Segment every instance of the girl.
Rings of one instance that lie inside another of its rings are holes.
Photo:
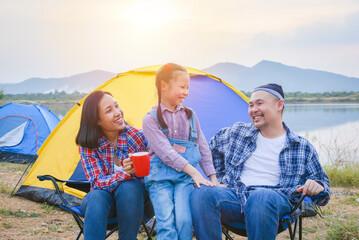
[[[82,164],[86,175],[91,185],[91,190],[84,198],[81,204],[81,211],[85,213],[84,230],[84,240],[97,239],[105,239],[107,223],[108,218],[117,216],[118,222],[118,229],[119,239],[132,240],[137,239],[137,235],[144,212],[149,217],[153,217],[153,210],[143,183],[140,179],[135,177],[132,161],[129,155],[132,153],[147,150],[147,142],[141,130],[132,127],[126,124],[124,120],[124,114],[121,108],[109,92],[95,91],[88,96],[84,103],[82,111],[80,128],[76,138],[76,142],[79,146]]]
[[[189,198],[191,193],[194,188],[193,183],[198,187],[202,184],[208,186],[212,186],[219,185],[213,165],[211,153],[196,116],[193,110],[185,107],[181,104],[188,95],[190,78],[185,68],[176,64],[168,63],[161,67],[156,74],[156,86],[158,94],[158,104],[143,118],[143,131],[145,136],[148,141],[148,145],[151,156],[151,166],[150,175],[144,178],[146,187],[149,191],[151,201],[154,207],[157,223],[157,239],[185,240],[192,239],[193,233],[191,214],[189,204]],[[199,163],[204,172],[210,179],[210,181],[206,180],[195,167]]]

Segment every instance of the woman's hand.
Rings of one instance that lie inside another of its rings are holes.
[[[183,173],[184,172],[191,176],[193,180],[196,187],[200,188],[200,186],[201,184],[206,186],[210,186],[212,187],[216,185],[210,181],[206,180],[201,174],[198,170],[188,163],[187,163],[183,169]]]
[[[132,176],[135,174],[134,167],[133,169],[133,164],[132,159],[130,154],[129,158],[124,159],[122,162],[123,167],[126,172]]]

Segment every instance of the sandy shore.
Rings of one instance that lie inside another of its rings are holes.
[[[319,157],[322,164],[330,164],[334,162],[341,161],[354,161],[359,162],[359,121],[356,121],[320,130],[307,132],[299,132],[299,136],[300,135],[310,140],[310,141],[318,151]]]

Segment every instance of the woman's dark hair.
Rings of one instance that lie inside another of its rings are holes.
[[[161,107],[161,83],[162,81],[168,83],[168,84],[175,79],[175,73],[179,71],[183,72],[187,74],[187,70],[183,67],[177,64],[173,63],[168,63],[164,65],[157,71],[156,76],[156,85],[158,96],[158,102],[157,115],[158,121],[161,127],[165,129],[169,128],[168,127],[163,117]],[[188,108],[185,107],[185,111],[189,120],[192,116],[192,111]]]
[[[100,91],[94,91],[85,100],[83,105],[81,117],[80,128],[76,137],[76,144],[84,148],[91,148],[89,149],[97,148],[99,145],[98,141],[102,133],[101,129],[98,124],[99,119],[98,108],[98,104],[105,94],[112,96],[112,94],[108,92]]]

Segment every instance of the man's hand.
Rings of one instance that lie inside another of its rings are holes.
[[[123,165],[124,170],[129,174],[132,176],[135,174],[134,167],[133,169],[133,164],[131,156],[128,158],[124,159],[122,163]]]
[[[324,187],[322,186],[314,180],[308,179],[305,184],[297,189],[297,192],[302,192],[305,196],[305,194],[312,195],[316,195],[323,191],[324,191]]]

